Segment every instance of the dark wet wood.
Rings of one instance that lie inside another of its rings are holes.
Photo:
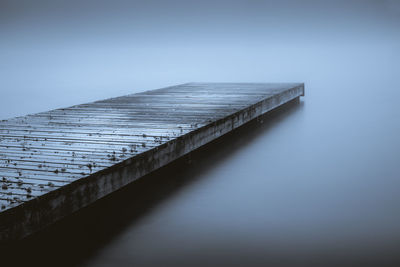
[[[135,157],[143,153],[240,111],[256,103],[294,88],[304,89],[303,84],[207,83],[190,83],[94,102],[6,120],[0,122],[0,213],[75,181],[111,167],[116,164]]]

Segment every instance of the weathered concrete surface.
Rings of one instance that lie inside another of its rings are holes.
[[[186,154],[257,117],[275,108],[304,94],[304,84],[205,83],[189,83],[95,102],[7,120],[0,122],[0,232],[0,242],[6,242],[22,238],[66,216],[79,209]]]

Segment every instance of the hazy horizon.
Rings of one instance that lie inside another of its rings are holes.
[[[396,69],[383,71],[374,61],[391,61],[399,58],[398,48],[399,40],[398,29],[400,25],[400,5],[395,1],[219,1],[42,1],[0,1],[0,32],[2,36],[0,44],[0,86],[1,90],[0,119],[83,103],[90,101],[187,82],[304,82],[311,85],[316,84],[321,80],[332,82],[361,79],[365,72],[376,70],[372,78],[384,80],[397,74]],[[335,77],[335,72],[352,66],[352,73]]]

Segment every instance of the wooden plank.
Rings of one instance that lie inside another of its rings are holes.
[[[0,121],[0,241],[4,242],[19,239],[42,228],[139,178],[261,115],[304,94],[304,84],[220,83],[190,83],[78,105],[70,107]]]

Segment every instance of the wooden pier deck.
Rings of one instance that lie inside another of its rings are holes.
[[[42,228],[153,171],[257,117],[279,106],[304,94],[304,84],[210,83],[190,83],[69,107],[7,120],[0,121],[0,242],[6,242],[22,238]]]

